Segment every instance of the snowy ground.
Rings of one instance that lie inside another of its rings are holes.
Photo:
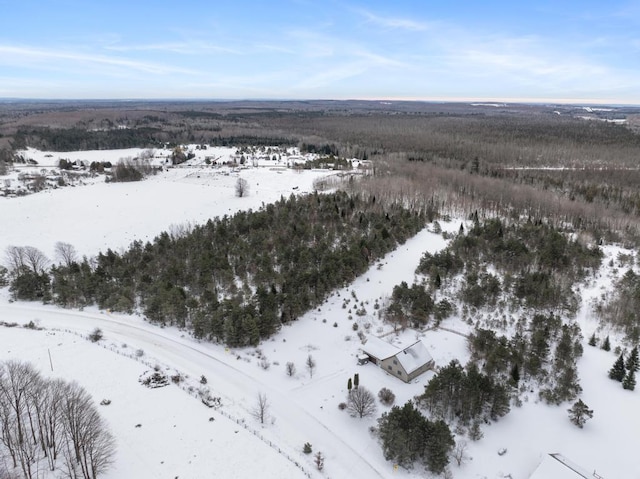
[[[411,284],[418,261],[424,250],[435,251],[445,246],[443,237],[425,230],[379,262],[348,287],[333,294],[327,302],[255,349],[228,350],[222,346],[194,341],[186,333],[170,328],[157,328],[136,317],[121,316],[88,308],[83,311],[64,310],[32,303],[9,303],[6,289],[0,291],[0,320],[25,324],[32,320],[46,330],[36,332],[19,328],[0,328],[0,359],[15,358],[32,361],[44,373],[78,380],[96,399],[111,398],[112,405],[99,407],[119,441],[117,463],[107,478],[200,478],[309,477],[349,478],[426,477],[423,470],[396,470],[382,456],[380,446],[369,431],[376,419],[354,419],[336,406],[345,399],[347,379],[358,371],[361,385],[376,393],[384,386],[394,390],[397,405],[420,393],[432,372],[407,385],[372,365],[356,366],[359,341],[352,323],[371,333],[402,345],[415,341],[418,333],[408,331],[397,337],[378,321],[374,304],[390,294],[394,285],[404,280]],[[105,184],[58,190],[0,201],[0,252],[8,245],[35,245],[52,257],[55,241],[71,242],[81,254],[94,255],[99,249],[125,247],[134,239],[149,239],[174,224],[196,222],[276,200],[283,194],[310,191],[313,179],[327,172],[281,173],[263,168],[240,171],[252,184],[248,198],[235,198],[232,176],[204,174],[205,168],[176,169],[141,183]],[[627,392],[605,375],[617,356],[585,345],[585,353],[579,364],[584,400],[596,413],[581,431],[567,420],[567,404],[555,408],[536,401],[535,396],[497,423],[484,428],[484,439],[469,444],[466,464],[451,467],[454,477],[462,479],[527,478],[546,453],[557,452],[608,479],[630,479],[640,477],[640,464],[635,457],[640,420],[640,392]],[[464,335],[469,326],[454,317],[443,324],[452,331],[429,331],[420,334],[439,366],[457,357],[463,364],[468,357]],[[136,380],[153,365],[188,376],[181,389],[175,385],[149,391]],[[586,338],[596,329],[595,319],[588,312],[588,302],[612,282],[606,271],[583,292],[585,307],[578,318]],[[209,391],[223,400],[220,410],[206,408],[194,395],[202,375],[207,377]],[[268,395],[270,419],[262,426],[251,414],[259,392]],[[326,456],[325,471],[316,472],[311,457],[301,453],[305,441]],[[99,346],[80,337],[99,326],[106,335]],[[310,353],[318,364],[311,377],[303,363]],[[293,378],[285,374],[285,363],[294,362],[297,372]],[[356,302],[365,306],[366,316],[355,316]],[[617,254],[616,248],[608,248],[604,265]],[[460,222],[441,225],[455,231]],[[379,404],[377,416],[387,409]],[[54,364],[51,373],[48,351]],[[506,447],[504,456],[496,452]]]

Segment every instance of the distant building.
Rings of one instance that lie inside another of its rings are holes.
[[[381,339],[376,337],[370,337],[362,347],[362,353],[357,362],[363,363],[363,356],[367,357],[369,362],[377,365],[384,370],[406,382],[409,382],[428,370],[433,369],[434,365],[434,361],[423,342],[419,341],[403,349],[400,349]]]
[[[540,464],[529,478],[531,479],[604,479],[594,471],[593,473],[588,472],[564,457],[560,454],[556,453],[546,454]]]

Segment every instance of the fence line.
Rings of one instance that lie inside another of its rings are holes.
[[[248,426],[244,419],[240,419],[223,410],[219,407],[214,407],[215,411],[228,419],[235,422],[246,430],[251,432],[263,442],[279,454],[284,457],[295,466],[302,471],[304,475],[308,478],[312,477],[311,473],[304,468],[299,462],[271,441],[267,439],[257,430]],[[128,354],[116,347],[112,344],[103,344],[96,342],[96,344],[115,353],[141,363],[154,370],[155,365],[145,359],[143,355],[137,355],[136,353]],[[189,386],[174,383],[185,392],[202,402],[203,397],[200,391],[191,385]],[[69,329],[51,328],[50,331],[56,331],[68,333],[90,341],[89,336]],[[184,376],[180,371],[176,370],[180,376]]]

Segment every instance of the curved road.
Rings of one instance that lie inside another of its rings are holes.
[[[198,377],[203,374],[209,378],[208,385],[213,395],[223,397],[223,405],[233,401],[250,414],[259,392],[267,395],[270,414],[278,421],[275,428],[283,432],[269,439],[294,457],[301,445],[308,441],[321,445],[323,453],[331,464],[332,476],[368,479],[385,477],[382,473],[341,438],[339,433],[331,429],[320,421],[292,397],[270,386],[259,376],[253,376],[232,364],[237,359],[209,344],[200,344],[189,338],[178,336],[174,329],[163,329],[133,318],[128,322],[103,313],[60,309],[50,307],[34,306],[29,303],[7,303],[0,300],[0,318],[6,321],[16,321],[23,324],[36,319],[42,327],[67,329],[85,335],[97,327],[102,329],[109,341],[119,342],[144,351],[160,361],[191,377]],[[270,429],[266,428],[265,435],[269,435]]]

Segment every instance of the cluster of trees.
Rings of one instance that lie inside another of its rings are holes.
[[[147,160],[140,160],[124,159],[119,161],[111,171],[111,176],[106,179],[115,182],[122,182],[139,181],[148,176],[157,172],[157,169],[152,166]]]
[[[628,357],[625,362],[624,354],[622,352],[608,373],[610,379],[615,380],[622,383],[622,388],[633,391],[636,385],[636,380],[635,375],[640,369],[640,364],[638,352],[638,348],[636,345],[630,352]]]
[[[389,302],[382,312],[383,317],[397,328],[399,326],[403,328],[409,326],[415,328],[423,327],[428,324],[432,317],[437,325],[446,318],[453,313],[454,307],[447,299],[443,299],[436,303],[425,286],[426,285],[414,283],[410,288],[404,280],[401,284],[394,286]]]
[[[291,321],[322,302],[330,292],[354,279],[365,271],[371,263],[425,227],[425,218],[398,205],[385,208],[362,196],[340,193],[284,198],[257,211],[243,212],[209,221],[203,225],[159,235],[152,243],[135,242],[122,254],[109,250],[92,259],[59,264],[46,271],[12,267],[11,289],[15,298],[50,300],[62,306],[77,307],[92,304],[118,311],[131,312],[140,308],[150,320],[160,324],[172,324],[192,329],[196,337],[225,342],[232,346],[253,345],[274,333],[281,324]],[[35,275],[43,281],[40,290],[17,287]]]
[[[535,381],[542,387],[541,396],[549,403],[558,404],[566,400],[574,399],[581,391],[577,369],[577,360],[583,354],[581,330],[577,324],[562,324],[561,318],[552,314],[546,315],[536,314],[529,321],[523,320],[516,325],[516,333],[510,338],[496,335],[494,331],[479,328],[469,336],[469,347],[474,361],[482,361],[484,371],[494,377],[500,377],[517,387],[520,380]]]
[[[465,275],[459,297],[464,303],[477,308],[494,305],[503,294],[518,306],[523,305],[536,310],[545,309],[572,312],[577,308],[578,300],[572,288],[575,282],[585,277],[588,272],[597,269],[601,262],[603,252],[596,246],[586,246],[562,233],[552,226],[539,221],[514,222],[508,226],[500,218],[493,218],[480,223],[477,212],[472,215],[474,224],[465,235],[463,228],[447,248],[434,255],[425,252],[416,271],[429,276],[433,285],[449,279],[464,271]],[[500,273],[501,278],[487,271],[489,265]]]
[[[28,363],[16,361],[0,362],[0,454],[8,459],[5,466],[20,470],[23,477],[30,479],[38,476],[39,463],[44,462],[51,471],[60,470],[65,477],[77,479],[95,479],[103,474],[111,465],[115,454],[115,441],[106,424],[99,414],[94,402],[87,392],[75,382],[69,382],[59,379],[45,379]],[[0,477],[13,477],[13,473],[7,470],[3,472],[0,464]]]
[[[455,445],[455,441],[447,424],[442,420],[430,421],[409,401],[403,406],[393,406],[391,410],[382,414],[378,421],[378,433],[382,446],[385,459],[390,460],[403,467],[410,468],[417,462],[421,463],[431,472],[439,474],[444,471],[449,462],[449,455]]]
[[[632,343],[637,344],[640,340],[640,322],[637,313],[640,309],[640,276],[630,268],[619,281],[617,281],[610,296],[596,306],[596,311],[603,322],[610,325],[623,332],[627,340]]]
[[[51,297],[51,280],[47,271],[49,264],[49,259],[37,248],[30,246],[8,246],[5,252],[5,260],[9,270],[10,284],[10,292],[15,298],[33,300],[40,300],[44,302],[50,301]]]
[[[424,393],[417,397],[418,405],[429,411],[432,416],[451,422],[456,421],[461,425],[467,426],[474,422],[487,422],[491,420],[497,420],[509,412],[511,387],[501,380],[480,372],[477,366],[472,362],[464,369],[457,360],[453,360],[433,377],[425,387]]]

